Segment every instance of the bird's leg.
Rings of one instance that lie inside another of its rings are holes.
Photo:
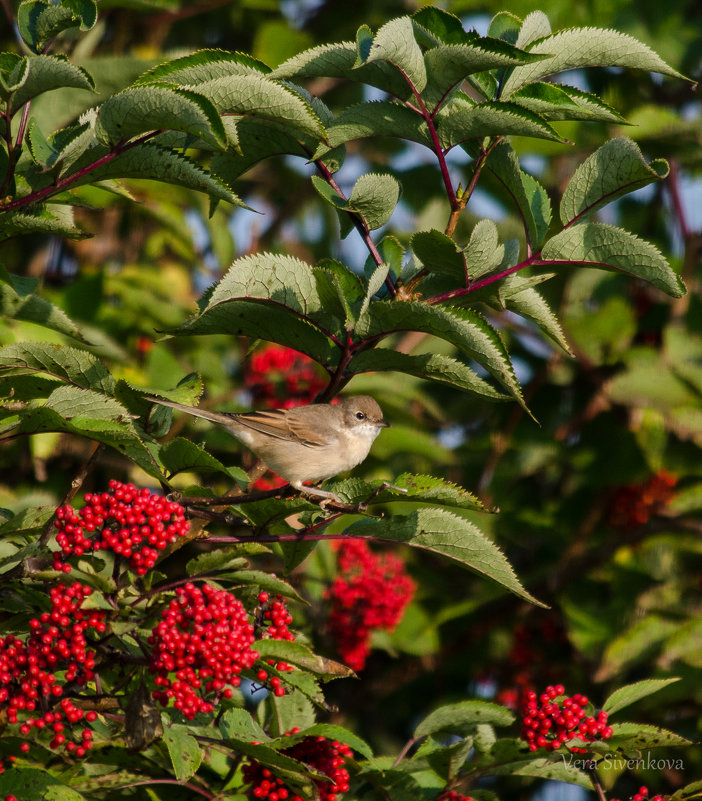
[[[335,493],[312,486],[303,485],[301,481],[294,482],[290,481],[291,485],[301,493],[301,494],[311,496],[323,498],[319,505],[321,509],[326,509],[326,506],[330,503],[343,504],[341,500]]]

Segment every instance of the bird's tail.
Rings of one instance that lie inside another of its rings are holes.
[[[165,406],[167,406],[194,416],[202,418],[227,426],[231,425],[233,414],[229,414],[202,409],[181,404],[152,396],[144,396],[145,400]]]

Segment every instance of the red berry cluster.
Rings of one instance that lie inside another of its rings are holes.
[[[648,794],[648,789],[645,785],[639,788],[638,792],[631,797],[631,801],[666,801],[665,797],[658,794],[650,798]],[[619,801],[619,799],[613,799],[610,801]]]
[[[651,476],[647,481],[637,484],[621,487],[616,490],[611,501],[608,517],[611,525],[622,531],[630,531],[639,528],[649,521],[652,515],[664,508],[674,496],[674,488],[678,480],[674,475],[662,471]]]
[[[317,371],[314,361],[303,354],[291,349],[275,344],[268,344],[253,355],[247,366],[245,378],[247,386],[251,391],[256,405],[266,406],[270,408],[290,408],[310,403],[326,383]]]
[[[254,489],[264,491],[276,489],[286,485],[288,482],[284,479],[271,471],[267,471],[264,475],[257,479],[252,485]]]
[[[472,797],[464,795],[456,791],[452,790],[442,794],[436,801],[473,801]]]
[[[339,572],[326,595],[331,601],[331,611],[328,623],[330,632],[344,661],[354,670],[363,669],[369,652],[369,641],[372,632],[377,629],[392,630],[399,622],[414,593],[415,585],[406,573],[404,564],[401,559],[393,554],[374,554],[364,540],[344,540],[339,547],[337,557]]]
[[[346,745],[321,736],[317,737],[306,737],[299,742],[281,752],[305,764],[328,777],[328,781],[315,780],[319,801],[338,801],[340,795],[349,790],[349,775],[344,766],[345,759],[351,756],[351,749]],[[288,787],[268,769],[256,762],[250,761],[243,766],[243,775],[246,783],[250,784],[248,797],[254,799],[267,799],[267,801],[305,801]],[[294,735],[300,730],[296,728],[285,734]]]
[[[586,696],[578,694],[571,697],[565,696],[565,690],[562,685],[550,686],[539,696],[533,691],[527,694],[523,709],[521,736],[529,745],[531,752],[543,748],[552,752],[574,739],[589,742],[598,739],[608,740],[613,734],[611,727],[607,726],[607,712],[599,711],[596,716],[588,716],[585,710],[589,702]],[[585,753],[585,749],[573,747],[572,751]]]
[[[34,728],[37,732],[48,731],[53,735],[48,747],[55,749],[64,746],[68,752],[81,758],[92,745],[92,732],[85,728],[77,739],[73,739],[72,726],[84,718],[91,723],[97,717],[95,712],[85,713],[68,698],[62,698],[55,710],[50,703],[64,695],[65,684],[84,685],[94,678],[95,652],[89,648],[85,634],[91,631],[101,634],[106,630],[103,612],[81,609],[83,602],[92,592],[91,588],[77,583],[70,585],[58,585],[50,590],[51,611],[29,621],[30,633],[24,641],[10,634],[0,638],[0,714],[6,715],[8,725],[18,725],[20,736],[28,737]],[[38,707],[48,710],[36,718],[33,714]],[[20,747],[24,753],[31,747],[26,740]]]
[[[110,480],[109,491],[98,494],[85,494],[85,506],[78,512],[70,506],[60,507],[56,513],[57,542],[61,550],[54,553],[54,569],[70,572],[66,559],[74,555],[79,556],[92,551],[109,550],[129,560],[129,564],[139,575],[143,575],[154,566],[159,552],[179,537],[187,533],[189,525],[184,516],[184,510],[180,505],[152,493],[147,489],[138,489],[133,485]]]
[[[229,592],[204,584],[201,590],[191,582],[176,589],[176,597],[163,612],[162,619],[154,629],[148,641],[153,647],[149,668],[155,675],[155,682],[159,689],[153,691],[152,696],[164,706],[173,700],[175,706],[190,720],[199,712],[210,713],[220,697],[231,697],[232,692],[229,686],[240,686],[240,671],[251,668],[259,654],[251,649],[254,638],[254,627],[249,623],[245,609],[239,600]]]
[[[278,594],[272,602],[268,593],[262,590],[257,597],[261,606],[260,623],[263,630],[262,635],[272,639],[294,641],[295,637],[288,627],[293,619],[282,597]],[[275,696],[279,697],[285,695],[285,689],[282,685],[279,677],[275,676],[269,679],[269,673],[261,667],[256,673],[258,681],[268,684]],[[278,671],[285,672],[292,671],[293,667],[284,662],[278,662],[268,659],[267,663],[275,666]]]

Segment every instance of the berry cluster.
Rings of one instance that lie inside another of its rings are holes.
[[[254,627],[249,623],[245,609],[239,600],[229,592],[204,584],[201,590],[190,582],[176,589],[176,596],[162,613],[162,619],[154,629],[148,641],[152,648],[150,668],[158,688],[151,695],[165,707],[171,700],[187,719],[191,719],[200,712],[210,713],[220,697],[231,697],[232,692],[229,686],[240,686],[240,671],[251,668],[259,654],[251,649],[254,638]]]
[[[631,797],[631,801],[666,801],[665,797],[658,794],[650,798],[648,794],[648,789],[645,785],[639,788],[638,792]],[[619,801],[619,799],[612,799],[612,801]]]
[[[472,797],[464,795],[456,791],[452,790],[444,793],[436,800],[439,801],[473,801]]]
[[[534,751],[543,748],[549,751],[554,751],[574,739],[590,742],[597,739],[605,740],[612,736],[612,729],[607,724],[607,712],[599,711],[596,716],[588,716],[585,709],[589,702],[586,696],[579,694],[570,697],[566,696],[563,685],[550,685],[539,697],[534,691],[527,694],[523,709],[521,736],[529,745],[529,750]],[[572,746],[571,751],[585,753],[585,749]]]
[[[363,669],[369,652],[369,641],[372,632],[377,629],[391,631],[399,622],[414,593],[415,585],[406,573],[403,561],[394,554],[373,554],[365,540],[344,540],[339,547],[337,557],[339,572],[325,596],[331,600],[331,611],[328,623],[330,632],[344,661],[354,670]]]
[[[647,481],[637,484],[621,487],[616,490],[612,499],[608,516],[610,525],[622,531],[630,531],[639,528],[648,522],[652,515],[664,508],[674,496],[674,488],[677,482],[677,478],[671,474],[662,471],[651,476]]]
[[[57,542],[61,550],[54,553],[54,569],[70,572],[70,566],[65,560],[72,556],[79,556],[92,551],[109,550],[129,560],[129,564],[139,575],[143,575],[154,566],[159,552],[179,537],[187,533],[189,526],[181,506],[162,497],[151,493],[148,489],[138,489],[133,485],[110,480],[109,491],[98,494],[85,494],[85,506],[78,512],[70,506],[60,507],[56,513]]]
[[[91,588],[77,583],[70,585],[57,585],[50,590],[51,611],[29,621],[30,633],[24,641],[10,634],[0,638],[0,715],[5,716],[9,725],[18,725],[20,736],[28,737],[33,730],[52,732],[49,748],[56,749],[62,746],[75,757],[82,757],[92,747],[92,732],[85,728],[74,740],[72,726],[84,718],[91,723],[97,717],[95,712],[85,713],[68,698],[63,697],[66,684],[84,685],[94,678],[95,653],[88,645],[86,634],[92,631],[102,635],[106,629],[103,612],[81,609],[83,602],[92,592]],[[19,748],[25,753],[31,747],[26,739]],[[33,716],[37,708],[45,710],[40,716]],[[61,698],[55,709],[51,704]]]
[[[294,641],[295,637],[288,627],[293,619],[282,597],[278,595],[271,601],[268,593],[262,590],[257,597],[261,605],[260,626],[263,630],[263,635],[272,639]],[[270,678],[267,671],[261,667],[256,675],[259,682],[268,684],[275,696],[279,697],[285,694],[285,690],[277,676]],[[278,671],[285,672],[292,671],[293,667],[284,662],[278,662],[268,659],[267,663],[274,666]]]
[[[328,781],[315,780],[319,801],[338,801],[340,795],[349,790],[349,775],[344,766],[345,759],[351,756],[351,749],[346,745],[320,736],[318,737],[306,737],[281,753],[300,761],[328,777]],[[268,769],[256,762],[250,761],[243,766],[243,775],[246,783],[250,785],[248,796],[254,799],[267,799],[267,801],[304,801]],[[295,735],[300,729],[294,728],[288,735]]]
[[[245,379],[247,385],[253,396],[256,405],[266,406],[270,408],[290,408],[310,403],[321,389],[325,386],[325,382],[316,369],[315,362],[308,357],[294,350],[274,344],[268,344],[253,355],[247,366]]]

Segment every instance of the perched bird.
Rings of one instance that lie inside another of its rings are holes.
[[[269,468],[287,480],[296,489],[305,494],[339,501],[335,494],[315,487],[303,486],[303,482],[318,481],[335,476],[360,464],[367,456],[373,442],[382,429],[388,425],[377,402],[371,397],[362,395],[344,398],[335,404],[314,404],[287,409],[257,411],[248,413],[230,413],[214,412],[184,405],[155,397],[146,397],[147,400],[220,424],[263,460]]]

